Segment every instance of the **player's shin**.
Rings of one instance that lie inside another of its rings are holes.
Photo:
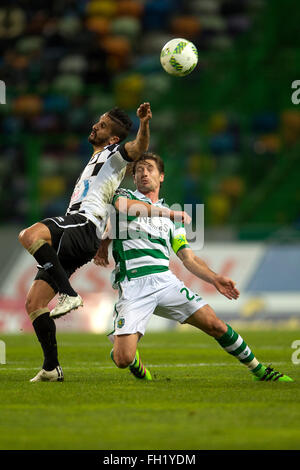
[[[58,358],[56,335],[56,326],[54,321],[49,315],[49,310],[45,308],[46,309],[39,309],[29,314],[31,320],[37,337],[41,345],[43,351],[44,357],[43,369],[49,372],[59,365]]]
[[[52,246],[44,240],[40,239],[34,242],[28,249],[29,253],[34,257],[39,264],[41,266],[46,270],[54,281],[57,286],[60,293],[66,294],[70,296],[77,296],[77,294],[72,287],[66,274],[62,266],[61,265],[56,252]]]
[[[263,367],[261,363],[256,359],[253,353],[249,347],[240,335],[232,329],[230,325],[227,325],[227,332],[223,334],[220,338],[216,338],[221,347],[227,352],[238,359],[242,363],[248,367],[251,372],[255,374],[259,373],[259,370]]]
[[[255,380],[268,381],[284,381],[287,382],[293,380],[289,377],[276,371],[270,367],[266,367],[258,361],[249,347],[244,340],[238,333],[233,330],[231,326],[227,324],[227,332],[223,334],[220,338],[216,338],[221,347],[227,352],[238,359],[240,362],[247,366],[252,373]]]

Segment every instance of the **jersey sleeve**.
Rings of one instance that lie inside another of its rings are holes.
[[[129,199],[133,199],[132,198],[131,192],[126,189],[122,188],[118,188],[115,192],[113,198],[112,203],[114,207],[116,202],[119,197],[124,197]]]
[[[132,163],[133,160],[130,158],[126,150],[125,145],[126,144],[122,144],[118,145],[117,149],[121,155],[124,160],[129,163]]]
[[[186,236],[186,232],[184,227],[183,224],[176,223],[175,222],[173,231],[170,236],[171,246],[176,255],[181,249],[185,248],[189,248],[189,245]]]

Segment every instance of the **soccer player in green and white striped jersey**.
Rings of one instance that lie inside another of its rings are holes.
[[[111,356],[117,366],[121,368],[129,367],[131,372],[138,378],[151,380],[151,373],[141,362],[137,348],[138,342],[145,332],[152,313],[183,323],[187,323],[214,337],[222,348],[237,359],[251,371],[254,380],[273,381],[292,381],[291,378],[261,364],[241,336],[219,318],[203,298],[185,286],[169,269],[169,260],[172,249],[189,271],[199,278],[213,285],[223,295],[229,299],[237,299],[240,293],[231,279],[215,273],[189,248],[183,223],[176,222],[176,218],[183,218],[183,222],[189,222],[186,213],[170,211],[159,197],[159,191],[164,178],[164,165],[160,157],[152,153],[146,153],[133,164],[134,181],[138,190],[134,191],[122,189],[117,190],[112,201],[117,211],[116,231],[113,237],[113,254],[116,264],[114,283],[119,290],[119,299],[115,306],[114,330],[110,336],[114,344]],[[109,239],[100,246],[95,259],[95,263],[104,266],[109,262],[107,258]]]

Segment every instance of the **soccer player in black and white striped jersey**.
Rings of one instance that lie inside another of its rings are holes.
[[[68,279],[75,270],[92,259],[97,251],[108,217],[107,210],[115,191],[125,175],[127,163],[138,159],[141,154],[148,149],[150,136],[149,122],[152,117],[150,103],[142,103],[137,110],[140,123],[136,138],[130,142],[122,143],[128,136],[132,123],[128,115],[117,107],[101,116],[98,122],[94,124],[88,140],[92,144],[94,152],[90,160],[77,181],[66,215],[43,220],[20,232],[19,240],[23,247],[38,261],[38,272],[28,293],[26,303],[26,309],[44,353],[44,361],[42,369],[31,381],[63,381],[63,374],[58,360],[55,319],[82,305],[82,298],[74,291]],[[55,296],[59,292],[58,304],[50,314],[48,304]]]

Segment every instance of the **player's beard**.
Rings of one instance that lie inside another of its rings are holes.
[[[91,133],[88,138],[88,142],[92,144],[95,147],[102,147],[106,145],[108,145],[107,139],[102,138],[97,136],[98,135],[94,132],[91,132]]]

